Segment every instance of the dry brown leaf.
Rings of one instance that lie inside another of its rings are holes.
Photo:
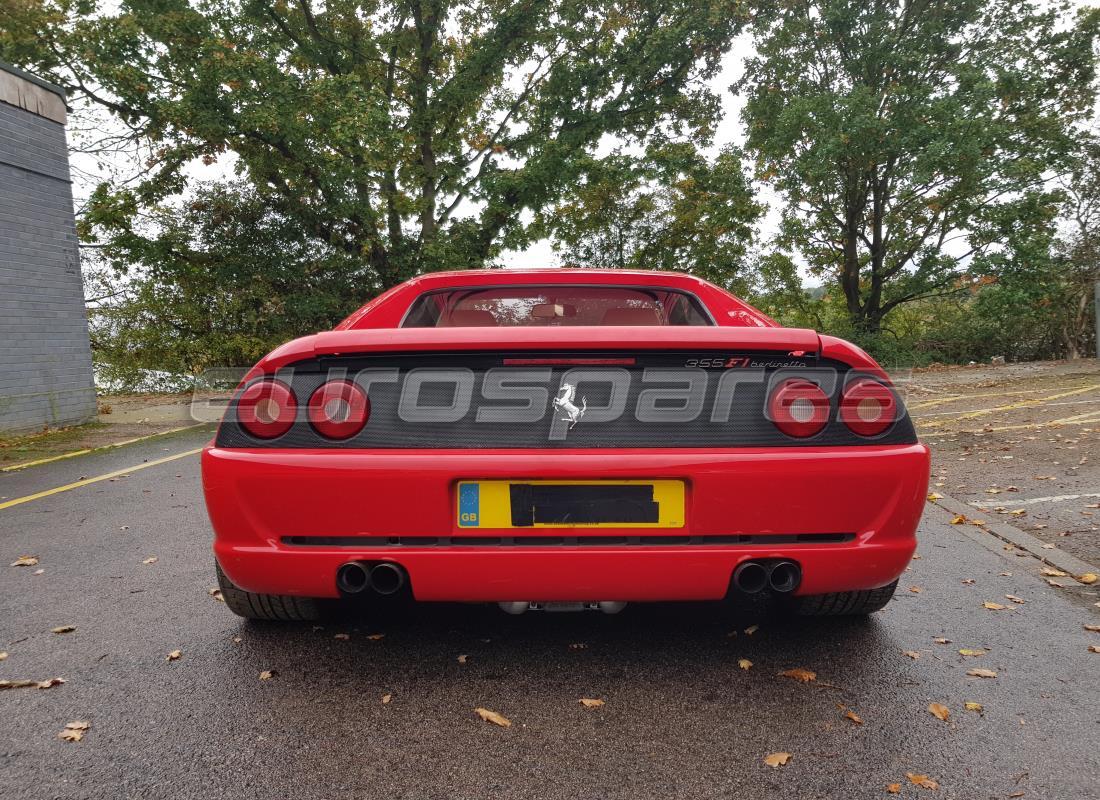
[[[1080,583],[1087,585],[1091,585],[1097,582],[1100,578],[1097,574],[1089,572],[1076,577],[1076,580]]]
[[[990,610],[1005,610],[1007,607],[1001,604],[987,601],[983,603],[983,607]]]
[[[916,593],[918,594],[922,592],[922,588],[918,586],[912,586],[908,588],[911,593]]]
[[[222,592],[220,588],[213,588],[208,590],[208,594],[214,599],[219,602],[225,602]]]
[[[901,787],[901,783],[893,783],[886,786],[886,792],[890,794],[896,794],[900,793]]]
[[[963,648],[958,651],[960,655],[971,657],[976,657],[984,655],[987,652],[983,649],[979,649]]]
[[[755,624],[743,630],[745,634],[751,636],[759,629],[759,625]]]
[[[936,492],[932,492],[928,494],[927,499],[933,502],[943,498],[943,496]]]
[[[965,524],[968,520],[966,516],[962,514],[956,514],[952,519],[949,524],[956,525]]]
[[[984,711],[983,706],[979,703],[971,701],[968,701],[964,703],[965,710],[981,713]]]
[[[863,720],[854,712],[849,709],[844,716],[855,724],[859,725],[863,724]]]
[[[933,641],[938,644],[950,644],[951,640],[941,637],[939,638],[935,638]]]
[[[168,661],[174,661],[179,659],[182,655],[182,651],[178,649],[174,650],[167,654],[166,659]]]
[[[259,680],[264,681],[272,679],[277,673],[275,670],[263,670],[259,675]]]
[[[56,634],[63,634],[75,631],[76,630],[75,626],[69,625],[63,625],[51,629],[52,632]]]
[[[815,672],[802,668],[792,668],[779,673],[779,676],[788,677],[803,683],[808,683],[816,680],[817,676]]]
[[[1088,646],[1088,651],[1094,653],[1100,653],[1100,645],[1092,645]]]
[[[468,656],[464,654],[457,656],[457,660],[459,664],[466,664],[467,662]]]
[[[764,763],[774,769],[787,764],[791,758],[791,754],[786,752],[776,752],[768,755],[764,758]]]
[[[146,565],[150,565],[155,563],[159,560],[156,556],[152,556],[143,560],[142,563]]]
[[[749,670],[753,666],[753,662],[744,658],[738,659],[738,665],[740,669],[745,670]]]
[[[1091,632],[1100,632],[1100,625],[1092,624],[1085,624],[1084,629]],[[6,653],[0,653],[0,660],[3,660],[3,657],[6,657]]]
[[[479,707],[474,709],[480,718],[484,721],[492,723],[498,726],[507,728],[511,727],[512,723],[509,719],[494,711],[484,708]]]
[[[8,657],[8,653],[5,651],[0,651],[0,661],[5,661]]]
[[[972,668],[965,673],[970,676],[985,678],[996,678],[997,674],[995,671],[984,668]]]
[[[1066,577],[1068,573],[1052,567],[1045,567],[1040,570],[1042,576],[1051,577]]]
[[[939,785],[937,782],[925,775],[907,772],[906,777],[915,785],[932,790],[939,790]]]
[[[940,703],[933,702],[928,705],[927,710],[934,716],[943,721],[947,721],[950,714],[950,711],[948,707]]]
[[[591,709],[600,707],[604,705],[606,702],[600,699],[584,698],[580,698],[579,703],[586,708]]]
[[[42,689],[46,689],[63,684],[67,681],[59,677],[52,678],[35,682],[35,688]]]
[[[22,679],[18,679],[16,680],[0,680],[0,690],[19,688],[25,688],[36,687],[41,681]]]
[[[385,705],[390,703],[392,700],[392,694],[386,693],[388,694],[383,695],[381,699],[381,703]]]
[[[1024,604],[1027,602],[1021,598],[1011,594],[1006,594],[1005,598],[1010,600],[1012,602],[1018,604]]]
[[[90,722],[84,721],[74,721],[67,724],[63,730],[58,734],[57,738],[71,742],[77,742],[81,741],[85,733],[91,726]]]
[[[914,660],[919,659],[921,653],[917,651],[904,651],[904,655],[905,655]]]
[[[1027,509],[1016,509],[1011,511],[1010,512],[1011,516],[1016,517],[1021,517],[1027,514]]]
[[[13,567],[32,566],[38,565],[39,561],[38,557],[34,556],[21,556],[9,565]]]

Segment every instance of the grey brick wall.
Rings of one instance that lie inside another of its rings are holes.
[[[96,405],[85,307],[80,275],[64,124],[0,100],[0,431],[11,432],[86,421],[95,415]],[[0,80],[21,90],[37,91],[41,88],[0,65]]]

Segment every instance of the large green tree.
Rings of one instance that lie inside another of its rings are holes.
[[[963,273],[1043,264],[1059,199],[1051,180],[1073,151],[1074,125],[1093,109],[1094,41],[1100,12],[1088,12],[1075,22],[1066,4],[1013,0],[786,0],[761,9],[751,25],[757,50],[735,88],[746,95],[747,150],[757,159],[757,177],[773,185],[786,201],[780,242],[816,274],[840,284],[853,325],[863,333],[876,334],[889,311],[902,304],[956,290]]]
[[[76,105],[88,101],[114,114],[128,138],[151,148],[145,172],[132,182],[103,184],[92,199],[83,229],[87,237],[109,243],[118,236],[159,236],[162,229],[143,223],[144,215],[188,194],[195,160],[225,163],[305,238],[365,263],[358,292],[360,298],[428,269],[482,266],[502,248],[527,243],[529,212],[555,202],[577,181],[604,136],[641,143],[672,138],[706,138],[717,113],[717,100],[705,85],[748,12],[735,0],[326,0],[6,0],[0,30],[0,56],[66,87]]]
[[[585,177],[565,201],[542,212],[538,217],[567,264],[583,266],[687,271],[742,292],[749,288],[751,273],[748,256],[754,233],[753,226],[762,213],[745,175],[740,151],[730,147],[710,160],[689,143],[673,143],[651,148],[642,158],[617,154],[594,160],[585,171]]]

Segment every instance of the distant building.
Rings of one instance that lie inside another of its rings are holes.
[[[87,421],[97,413],[88,330],[79,263],[65,128],[67,110],[63,90],[0,62],[0,431],[20,431]]]

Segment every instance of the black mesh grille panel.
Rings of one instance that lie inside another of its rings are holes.
[[[914,429],[902,406],[900,419],[877,438],[858,437],[836,419],[837,402],[845,381],[853,377],[842,363],[779,355],[696,352],[584,353],[537,353],[416,355],[319,359],[299,363],[276,376],[292,388],[298,402],[298,420],[287,434],[272,440],[254,438],[237,423],[234,398],[215,440],[220,447],[254,448],[435,449],[773,447],[915,443]],[[832,398],[832,419],[820,433],[798,440],[781,433],[764,413],[769,390],[778,380],[799,376],[818,382]],[[354,380],[368,391],[371,409],[369,421],[358,435],[341,442],[321,436],[307,421],[306,404],[315,389],[335,377]],[[570,408],[581,413],[571,420]]]

